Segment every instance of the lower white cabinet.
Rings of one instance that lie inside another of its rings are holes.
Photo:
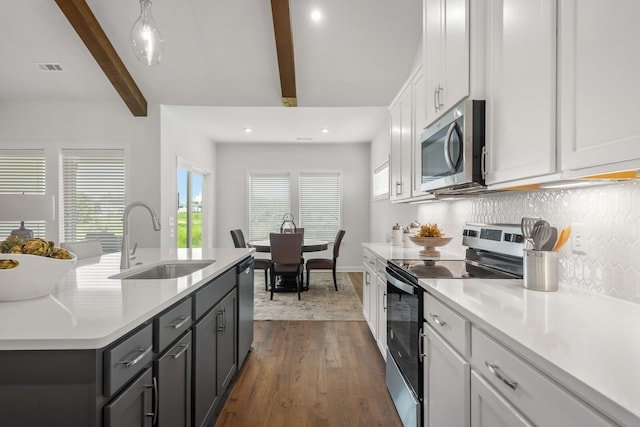
[[[386,279],[379,276],[376,279],[377,287],[376,285],[377,301],[377,339],[376,339],[380,353],[386,358],[387,336],[386,321],[387,323],[386,306],[387,302],[386,297]]]
[[[533,426],[507,401],[489,384],[476,372],[471,371],[471,427],[529,427]]]
[[[363,306],[363,313],[371,332],[382,355],[386,361],[386,278],[384,274],[384,268],[386,265],[386,260],[378,257],[370,251],[365,249],[364,254]]]
[[[425,322],[424,327],[425,332],[424,387],[425,404],[423,405],[425,426],[434,427],[438,426],[457,427],[468,427],[470,423],[470,393],[469,389],[470,375],[470,364],[461,356]]]

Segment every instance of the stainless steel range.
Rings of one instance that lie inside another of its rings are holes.
[[[432,258],[390,259],[386,267],[387,289],[387,357],[386,376],[387,386],[405,427],[422,425],[423,381],[423,357],[421,350],[423,316],[424,290],[418,283],[420,279],[430,278],[447,279],[464,279],[471,278],[504,279],[522,278],[524,239],[519,224],[466,224],[463,231],[463,245],[467,247],[464,260]]]

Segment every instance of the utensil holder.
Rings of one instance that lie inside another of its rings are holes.
[[[558,252],[552,251],[546,251],[524,250],[524,288],[532,290],[550,292],[558,290],[558,281],[557,277],[558,263]]]

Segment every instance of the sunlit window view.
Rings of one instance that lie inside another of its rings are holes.
[[[177,248],[202,248],[202,229],[203,199],[204,175],[186,169],[178,168],[178,201],[177,224]]]

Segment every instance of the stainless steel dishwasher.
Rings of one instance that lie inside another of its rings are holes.
[[[238,337],[237,341],[238,345],[238,368],[240,368],[252,346],[254,326],[254,257],[249,257],[238,264],[237,269],[238,303]]]

